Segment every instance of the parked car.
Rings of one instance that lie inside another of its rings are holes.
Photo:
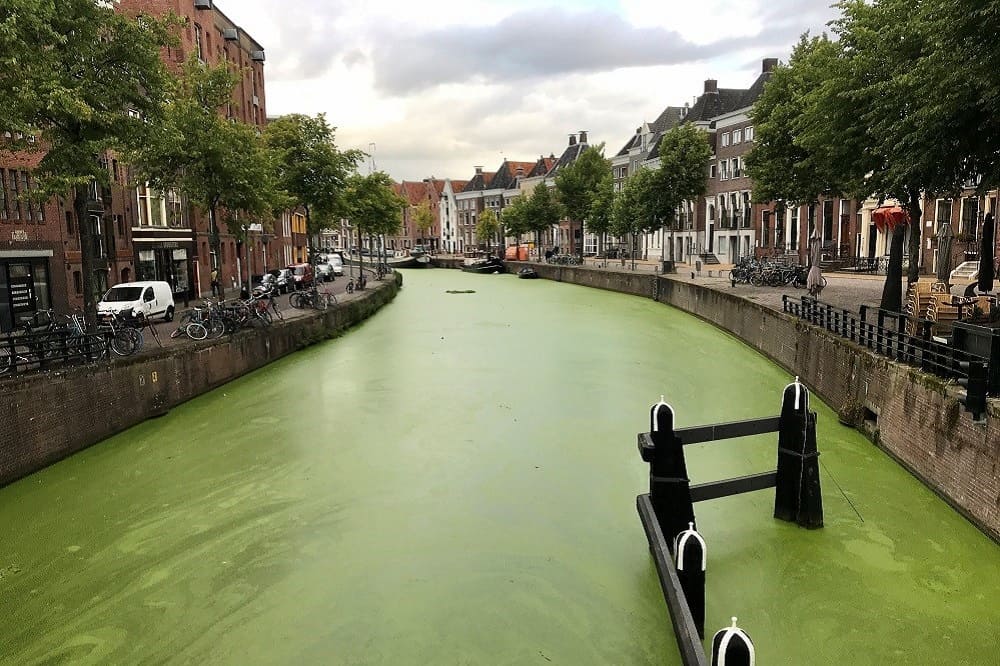
[[[106,316],[124,312],[135,314],[142,314],[147,318],[161,317],[165,321],[172,321],[175,310],[175,306],[172,289],[167,282],[159,281],[147,281],[118,284],[112,287],[106,292],[97,306],[98,314]]]
[[[336,254],[331,254],[328,258],[328,262],[332,268],[335,276],[344,276],[344,264],[340,255]]]
[[[334,279],[335,275],[333,266],[329,263],[321,259],[314,267],[316,279],[324,282],[328,282]]]
[[[314,272],[312,264],[302,263],[300,264],[292,264],[286,268],[292,272],[293,286],[295,290],[309,287],[314,284]]]

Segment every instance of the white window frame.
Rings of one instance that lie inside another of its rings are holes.
[[[754,141],[754,126],[749,126],[744,129],[744,141],[748,143]]]
[[[730,132],[726,132],[721,135],[721,143],[722,147],[728,147],[730,144]]]
[[[733,145],[741,144],[743,140],[743,132],[740,128],[732,132],[732,141]]]

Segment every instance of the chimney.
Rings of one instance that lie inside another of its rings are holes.
[[[685,119],[688,114],[690,110],[689,104],[685,103],[683,108],[681,109],[680,114],[681,119]]]
[[[575,134],[571,134],[570,136],[569,134],[569,145],[570,147],[575,146],[577,142],[577,138]]]
[[[483,167],[481,166],[476,166],[475,169],[475,174],[478,175],[482,175],[483,171]]]
[[[762,62],[762,73],[771,73],[778,64],[778,58],[765,58]]]
[[[588,141],[587,131],[580,131],[579,134],[579,143],[585,145],[589,142]]]
[[[704,93],[718,93],[718,84],[717,80],[713,79],[707,79],[704,84]]]

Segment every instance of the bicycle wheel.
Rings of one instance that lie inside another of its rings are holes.
[[[186,328],[186,333],[188,337],[194,340],[202,340],[206,339],[208,335],[208,331],[203,324],[192,322]]]
[[[318,294],[313,304],[314,309],[321,310],[326,310],[329,306],[329,300],[327,294]]]
[[[270,326],[273,321],[271,315],[269,311],[265,309],[260,309],[255,311],[256,319],[255,323],[261,322],[265,326]]]
[[[354,280],[350,280],[346,286],[346,291],[349,295],[350,294],[354,292]]]
[[[109,344],[111,351],[120,356],[129,356],[138,352],[139,348],[137,338],[129,333],[132,329],[122,329],[117,331],[110,337]]]
[[[270,306],[270,309],[274,317],[280,321],[284,320],[281,310],[277,306],[277,304],[272,298]]]
[[[301,292],[294,292],[289,298],[289,305],[293,308],[297,309],[301,309],[305,307],[304,296]]]
[[[208,333],[208,337],[212,339],[217,339],[223,336],[226,331],[226,326],[223,320],[218,318],[211,318],[206,326]]]

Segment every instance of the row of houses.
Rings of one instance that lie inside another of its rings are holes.
[[[135,186],[128,166],[109,156],[104,159],[111,186],[92,190],[89,206],[94,226],[98,281],[102,287],[135,280],[162,280],[170,283],[179,302],[210,294],[210,275],[215,268],[224,286],[233,287],[268,269],[307,260],[308,244],[304,214],[292,210],[283,214],[268,228],[250,224],[234,235],[223,228],[219,256],[210,249],[208,217],[192,206],[182,194]],[[21,318],[50,307],[62,311],[82,308],[84,283],[78,227],[71,199],[57,196],[43,204],[31,203],[21,195],[35,188],[30,172],[41,161],[40,153],[3,151],[3,141],[16,137],[0,136],[0,330],[10,330]],[[239,78],[231,101],[221,112],[229,118],[264,128],[267,122],[264,67],[265,50],[251,35],[228,18],[214,2],[203,0],[120,0],[117,10],[130,14],[165,15],[171,12],[183,21],[178,45],[164,50],[162,57],[169,67],[178,68],[192,52],[211,65],[226,63]]]
[[[720,88],[716,79],[705,80],[703,90],[690,103],[666,107],[655,120],[642,122],[610,161],[615,189],[620,190],[626,179],[640,169],[659,167],[659,143],[667,130],[687,122],[703,130],[714,152],[705,170],[706,192],[700,200],[687,202],[677,216],[661,230],[641,237],[634,251],[642,257],[692,263],[734,263],[744,256],[780,257],[790,261],[806,262],[810,235],[815,231],[822,245],[824,260],[833,264],[875,266],[888,255],[890,236],[873,222],[872,213],[882,205],[892,205],[897,202],[861,201],[839,197],[822,197],[812,205],[789,205],[781,213],[774,204],[753,203],[753,181],[746,175],[746,159],[756,140],[751,112],[779,61],[773,57],[762,60],[759,74],[747,88]],[[488,208],[499,214],[513,198],[530,193],[539,183],[552,187],[559,170],[572,163],[589,144],[587,131],[572,134],[560,158],[554,154],[531,161],[506,161],[489,173],[479,166],[468,180],[428,179],[418,197],[438,197],[432,238],[424,240],[438,251],[461,253],[480,247],[484,240],[475,238],[476,219]],[[953,246],[952,264],[977,257],[984,214],[997,211],[997,192],[982,196],[971,182],[965,192],[953,198],[928,198],[924,203],[924,223],[921,266],[925,272],[934,272],[937,259],[936,231],[945,220],[950,222],[958,240]],[[600,239],[565,220],[542,239],[543,246],[577,250],[582,242],[585,254],[597,254]],[[400,237],[391,240],[403,249],[416,242],[408,226]]]

